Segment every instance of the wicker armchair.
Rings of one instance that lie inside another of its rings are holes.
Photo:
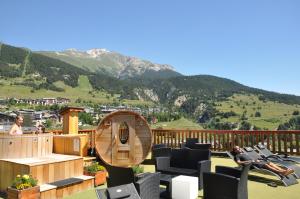
[[[171,149],[169,146],[168,148],[166,144],[155,144],[157,145],[153,145],[152,148],[151,159],[154,160],[155,160],[156,157],[167,157],[171,155]]]
[[[181,175],[194,176],[199,178],[199,190],[201,190],[203,186],[203,182],[202,177],[203,172],[210,172],[211,170],[210,151],[206,150],[200,150],[185,148],[183,149],[172,149],[170,157],[157,157],[155,163],[155,167],[157,172],[160,172],[165,174],[176,175]]]
[[[160,191],[159,184],[160,186],[160,173],[144,173],[137,176],[134,175],[132,168],[125,168],[106,165],[107,170],[109,174],[109,176],[107,179],[107,186],[108,188],[132,183],[134,184],[137,191],[142,199],[159,199]]]
[[[132,169],[133,168],[114,167],[116,166],[114,166],[107,165],[105,166],[108,172],[109,176],[107,179],[107,187],[112,187],[127,184],[133,183],[135,180],[134,173]]]
[[[204,192],[204,199],[246,199],[248,198],[248,172],[250,168],[251,164],[247,164],[241,169],[233,168],[222,166],[216,166],[216,173],[206,172],[203,173]]]
[[[210,150],[211,146],[211,144],[209,143],[199,143],[199,142],[198,138],[186,138],[186,142],[181,143],[181,148],[199,149],[204,150]]]
[[[199,142],[198,138],[186,138],[186,142],[181,143],[181,148],[188,147],[189,148],[193,148],[194,145]]]
[[[156,172],[158,173],[147,173],[136,181],[134,184],[141,198],[142,199],[159,199],[160,197],[160,173]]]

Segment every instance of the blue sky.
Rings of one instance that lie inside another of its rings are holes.
[[[178,72],[186,75],[209,74],[228,78],[249,86],[280,92],[300,95],[300,0],[253,0],[249,1],[233,0],[195,0],[191,1],[167,0],[129,0],[123,1],[111,0],[107,1],[97,0],[76,1],[66,0],[21,1],[11,0],[1,0],[0,5],[0,41],[13,45],[27,47],[33,50],[63,50],[69,48],[76,48],[82,50],[93,48],[104,48],[127,55],[142,58],[157,63],[171,64]]]

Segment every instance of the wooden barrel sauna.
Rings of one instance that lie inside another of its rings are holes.
[[[142,116],[137,113],[130,111],[116,111],[106,116],[100,123],[96,131],[95,138],[95,147],[97,152],[102,160],[106,163],[113,166],[128,167],[140,164],[144,160],[145,160],[151,149],[152,141],[152,133],[150,128],[146,120]]]
[[[53,134],[51,133],[46,133],[42,134],[28,134],[18,135],[0,134],[0,159],[11,158],[24,158],[41,157],[46,156],[50,154],[52,154],[53,142]]]

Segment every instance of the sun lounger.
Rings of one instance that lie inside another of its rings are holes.
[[[250,169],[256,171],[258,171],[268,173],[275,176],[282,182],[284,186],[290,186],[296,184],[298,184],[298,182],[295,177],[291,174],[287,176],[280,175],[270,170],[262,168],[259,168],[253,165],[252,165]],[[227,155],[234,161],[236,162],[234,155],[230,152],[227,151]]]
[[[282,154],[282,155],[272,153],[265,145],[257,145],[256,144],[255,149],[259,151],[259,153],[268,158],[274,158],[279,160],[290,161],[300,164],[300,157],[290,156]]]
[[[292,162],[288,161],[284,161],[273,158],[267,158],[260,155],[251,147],[244,147],[244,151],[247,152],[248,155],[255,160],[258,159],[264,159],[280,165],[287,168],[292,169],[294,170],[295,176],[295,177],[299,179],[300,177],[300,167],[296,164]]]

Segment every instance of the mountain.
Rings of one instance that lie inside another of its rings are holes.
[[[229,97],[235,94],[249,94],[258,95],[261,101],[262,100],[274,101],[287,104],[300,104],[300,97],[295,95],[281,94],[274,92],[266,91],[261,89],[253,88],[246,86],[232,80],[209,75],[197,75],[193,76],[181,76],[162,79],[159,81],[154,80],[136,79],[136,83],[140,82],[140,85],[143,85],[149,89],[158,96],[160,102],[165,104],[169,103],[181,105],[186,104],[191,107],[194,104],[198,105],[199,103],[207,101],[220,100],[225,100]]]
[[[0,44],[0,76],[13,79],[10,84],[14,86],[19,85],[32,88],[32,92],[43,89],[61,92],[61,96],[64,97],[64,92],[67,87],[59,86],[61,83],[74,89],[78,87],[79,76],[84,76],[88,82],[91,93],[95,91],[104,91],[117,96],[120,100],[125,99],[147,101],[184,109],[188,113],[194,113],[201,105],[218,101],[223,100],[235,94],[253,94],[259,96],[260,100],[265,101],[275,101],[287,104],[300,104],[300,97],[298,96],[275,93],[245,86],[229,79],[206,75],[185,76],[181,75],[168,65],[160,65],[156,64],[136,58],[128,57],[122,55],[114,52],[110,52],[104,49],[95,49],[83,52],[72,49],[62,52],[34,52],[24,48],[20,48],[4,44]]]
[[[118,78],[123,79],[136,77],[140,76],[147,77],[169,77],[180,76],[182,75],[176,72],[172,66],[164,64],[155,64],[149,61],[146,61],[138,58],[121,55],[120,53],[108,51],[109,50],[96,48],[85,51],[79,51],[75,49],[69,49],[61,52],[45,51],[41,51],[37,52],[37,53],[66,62],[75,66],[93,73],[97,73],[106,74]]]
[[[82,69],[76,67],[70,64],[36,53],[24,48],[19,48],[4,44],[0,44],[0,72],[1,76],[14,78],[19,77],[32,77],[25,82],[21,82],[21,84],[30,86],[37,89],[42,88],[57,90],[53,84],[55,82],[59,81],[63,81],[67,85],[74,87],[78,86],[78,81],[79,75],[88,75],[89,73]]]

